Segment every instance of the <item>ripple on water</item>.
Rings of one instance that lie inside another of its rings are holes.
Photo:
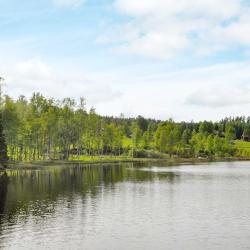
[[[167,249],[216,249],[221,250],[250,249],[250,163],[238,162],[240,163],[217,163],[185,166],[161,167],[156,166],[140,168],[133,167],[132,171],[126,164],[118,166],[114,165],[94,168],[66,168],[54,170],[39,171],[39,181],[37,181],[36,174],[30,174],[26,171],[23,176],[21,172],[17,177],[10,177],[6,197],[1,201],[4,205],[4,211],[0,219],[0,248],[9,249],[98,249]]]

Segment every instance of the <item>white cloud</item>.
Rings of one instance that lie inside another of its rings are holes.
[[[129,15],[138,16],[145,16],[149,15],[158,16],[176,16],[177,14],[192,15],[205,16],[222,19],[229,18],[233,15],[238,14],[241,8],[240,0],[204,0],[200,1],[192,0],[182,0],[178,1],[170,0],[141,0],[137,1],[129,0],[116,0],[115,5],[117,9]]]
[[[201,55],[205,55],[228,49],[235,44],[242,46],[250,47],[250,33],[248,32],[250,24],[250,8],[244,1],[238,0],[204,0],[200,1],[194,0],[182,0],[178,1],[172,0],[115,0],[114,7],[120,14],[129,16],[129,20],[120,25],[115,25],[98,40],[113,42],[117,43],[118,49],[125,52],[163,59],[167,59],[182,51],[189,50]]]
[[[49,97],[52,97],[60,99],[66,97],[78,98],[83,97],[87,99],[89,105],[95,105],[99,103],[111,102],[111,101],[122,96],[122,92],[113,88],[109,85],[104,83],[97,77],[92,77],[90,73],[88,74],[81,73],[81,71],[70,73],[70,68],[66,71],[62,70],[56,70],[53,66],[38,59],[31,59],[33,60],[22,61],[15,64],[10,67],[2,66],[4,78],[6,79],[7,86],[6,90],[9,95],[17,97],[22,94],[29,96],[34,92],[39,92]]]
[[[120,75],[120,82],[123,86],[123,96],[106,105],[101,106],[97,105],[97,111],[104,113],[108,112],[118,114],[122,112],[127,116],[136,116],[139,114],[144,116],[165,119],[171,117],[178,121],[183,120],[201,120],[205,119],[218,120],[226,116],[248,115],[250,107],[250,79],[249,75],[250,69],[250,62],[242,62],[244,63],[221,64],[208,67],[203,67],[173,72],[164,73],[145,71],[139,73],[133,72],[126,72],[126,75]]]
[[[46,80],[50,79],[51,80],[53,73],[52,69],[46,64],[40,60],[34,59],[31,60],[19,62],[16,65],[16,73],[21,77],[29,80],[36,81]]]
[[[233,86],[229,86],[221,84],[222,85],[217,86],[211,85],[213,86],[206,86],[197,90],[196,90],[190,95],[186,98],[186,103],[189,104],[196,105],[200,107],[206,106],[209,107],[214,108],[218,108],[239,105],[250,104],[250,86],[246,86],[241,84]]]
[[[40,92],[46,96],[55,98],[72,97],[74,98],[85,97],[87,100],[88,107],[93,105],[96,109],[98,113],[105,115],[118,115],[123,112],[126,116],[131,116],[144,115],[142,116],[162,119],[168,119],[170,116],[176,120],[199,120],[208,119],[217,120],[227,116],[248,115],[250,108],[250,62],[214,65],[209,67],[203,67],[184,70],[179,70],[175,72],[163,72],[157,69],[141,70],[139,66],[128,69],[110,69],[110,71],[100,72],[84,72],[82,68],[64,66],[62,65],[57,68],[53,65],[38,59],[33,59],[9,65],[5,64],[0,65],[2,70],[1,74],[6,80],[7,85],[6,90],[11,96],[18,97],[21,93],[29,97],[34,91]]]
[[[53,0],[54,4],[61,7],[78,7],[82,5],[85,1],[86,0]]]

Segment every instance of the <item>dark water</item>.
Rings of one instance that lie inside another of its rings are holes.
[[[29,170],[11,171],[0,177],[0,249],[106,249],[110,250],[141,249],[195,249],[220,249],[227,250],[250,249],[250,162],[239,162],[237,163],[214,163],[198,165],[180,166],[166,166],[125,164],[96,166],[47,167],[42,170]]]

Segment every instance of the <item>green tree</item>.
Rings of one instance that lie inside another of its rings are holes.
[[[3,131],[2,118],[2,114],[0,114],[0,164],[5,167],[6,167],[6,166],[8,159],[7,151],[7,147],[4,134]]]
[[[235,139],[235,129],[232,123],[228,123],[226,124],[225,135],[225,139],[229,142]]]
[[[213,133],[213,130],[214,126],[212,122],[205,121],[201,123],[200,122],[199,131],[200,133],[206,136],[208,136],[208,135]]]

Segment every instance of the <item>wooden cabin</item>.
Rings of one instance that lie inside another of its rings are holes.
[[[243,141],[250,142],[250,136],[249,135],[245,135],[243,132],[241,139]]]

